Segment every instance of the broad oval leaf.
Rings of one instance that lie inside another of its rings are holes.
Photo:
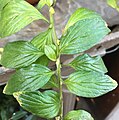
[[[71,92],[79,96],[85,97],[89,97],[92,98],[100,96],[107,93],[107,92],[111,91],[117,87],[117,82],[113,80],[108,76],[98,72],[76,72],[72,74],[71,74],[68,79],[67,79],[64,81],[66,85],[70,92]]]
[[[35,20],[41,19],[47,21],[39,11],[27,2],[23,0],[13,0],[11,1],[6,5],[2,11],[1,15],[0,24],[1,25],[0,30],[0,37],[2,38],[10,35],[17,32]]]
[[[14,92],[25,91],[33,91],[38,90],[38,89],[43,87],[49,80],[50,80],[51,76],[55,73],[46,67],[39,64],[32,64],[31,66],[24,68],[22,68],[16,71],[17,72],[13,75],[12,76],[10,80],[8,82],[4,89],[4,93],[6,94],[10,94],[10,95],[14,93]]]
[[[118,11],[119,11],[118,0],[107,0],[108,5],[109,5],[114,8]]]
[[[68,112],[64,118],[64,120],[94,120],[90,113],[86,112],[88,111],[80,110],[72,110],[74,111],[70,111],[69,114]]]
[[[78,8],[71,16],[69,19],[67,24],[66,24],[64,32],[66,32],[67,29],[72,26],[77,22],[81,20],[89,19],[100,18],[101,18],[97,13],[91,10],[84,8]]]
[[[69,62],[69,66],[73,67],[75,70],[80,71],[95,71],[99,72],[106,73],[108,72],[106,66],[105,66],[103,61],[101,57],[99,56],[92,57],[87,54],[86,54],[79,56],[74,59],[70,64]]]
[[[101,41],[105,35],[109,33],[110,31],[107,27],[105,22],[100,18],[93,18],[95,19],[90,19],[82,20],[76,23],[68,29],[66,34],[65,35],[61,37],[60,44],[60,53],[65,54],[74,54],[83,52],[87,50],[95,45]]]
[[[56,49],[52,49],[55,47],[52,47],[52,45],[47,46],[49,45],[45,45],[45,54],[50,60],[55,61],[56,61],[56,57],[57,59],[56,54]]]
[[[45,45],[51,45],[53,43],[52,30],[50,27],[49,29],[45,31],[40,33],[40,34],[33,38],[33,41],[32,39],[31,43],[42,51],[44,52]]]
[[[17,42],[12,42],[7,44],[4,49],[1,60],[1,64],[6,67],[9,68],[16,68],[25,67],[31,64],[36,61],[39,57],[43,55],[45,53],[43,53],[37,48],[33,46],[30,42],[22,41],[15,41]]]
[[[49,119],[49,118],[53,118],[58,115],[59,110],[60,106],[59,95],[58,93],[54,91],[53,91],[50,90],[46,91],[42,93],[37,91],[35,92],[18,92],[14,93],[14,97],[16,98],[20,105],[22,107],[26,110],[38,116]]]

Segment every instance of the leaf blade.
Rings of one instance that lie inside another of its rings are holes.
[[[56,52],[55,54],[56,49],[53,49],[52,45],[47,46],[49,45],[45,45],[45,51],[44,49],[45,53],[45,54],[50,60],[55,61],[56,61],[57,56],[56,58]],[[55,47],[54,44],[53,46]]]
[[[43,53],[38,49],[31,44],[30,42],[22,41],[15,41],[17,42],[12,42],[7,44],[4,49],[1,60],[1,64],[6,67],[11,68],[16,68],[25,67],[36,61],[39,57],[43,55],[45,53]]]
[[[10,35],[15,33],[19,31],[26,26],[35,20],[41,19],[47,21],[41,13],[31,5],[27,2],[23,0],[18,0],[20,1],[14,0],[11,1],[6,5],[2,11],[1,16],[0,22],[1,26],[0,31],[0,37],[2,38]]]
[[[108,72],[106,66],[105,66],[103,61],[101,57],[99,56],[92,57],[87,54],[83,54],[83,55],[76,57],[70,64],[69,62],[69,66],[73,67],[76,71],[95,71],[99,72],[106,73]]]
[[[97,13],[91,10],[84,8],[78,8],[71,16],[68,21],[68,22],[65,27],[64,32],[68,31],[66,30],[68,29],[76,23],[76,22],[87,19],[100,18],[101,18]]]
[[[78,72],[74,72],[76,73],[71,74],[68,79],[67,78],[64,82],[69,90],[71,92],[79,96],[86,97],[90,97],[92,98],[100,96],[104,94],[106,94],[106,93],[111,91],[117,87],[117,82],[113,80],[107,75],[101,74],[103,73],[95,72],[83,72],[85,73],[81,72],[83,73]]]
[[[51,76],[55,73],[46,67],[42,65],[36,64],[32,64],[31,66],[17,70],[15,74],[13,75],[12,75],[11,79],[10,79],[5,87],[3,92],[6,94],[10,94],[11,96],[14,92],[25,91],[33,91],[38,90],[38,89],[43,87],[49,80],[50,80]]]
[[[38,35],[32,39],[31,43],[42,51],[44,52],[45,46],[45,45],[49,45],[53,44],[52,30],[50,27],[49,29],[43,32],[42,32]]]
[[[14,97],[16,98],[20,105],[22,107],[26,110],[27,110],[33,113],[34,114],[44,118],[50,119],[48,118],[53,118],[58,114],[60,106],[59,103],[60,103],[59,100],[59,94],[53,91],[49,90],[50,91],[46,91],[42,93],[37,91],[33,92],[20,92],[14,93]]]
[[[64,120],[94,120],[92,116],[86,111],[82,110],[72,110],[74,111],[70,111],[69,114],[68,112],[64,118]]]
[[[108,5],[112,7],[113,8],[114,8],[118,11],[119,11],[118,0],[107,0]]]
[[[107,35],[110,31],[107,27],[105,23],[102,19],[96,18],[94,19],[90,19],[82,20],[76,23],[68,29],[66,34],[65,35],[61,37],[60,44],[60,53],[63,54],[75,54],[83,52],[87,50],[95,45],[101,41],[105,35]]]
[[[0,12],[5,6],[5,5],[9,3],[11,1],[9,0],[3,0],[5,1],[1,0],[0,1]]]

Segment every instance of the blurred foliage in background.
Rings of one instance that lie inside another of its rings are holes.
[[[2,93],[4,86],[0,86],[0,120],[37,120],[37,117],[33,115],[32,115],[29,113],[20,108],[19,104],[17,102],[12,96],[8,96]]]

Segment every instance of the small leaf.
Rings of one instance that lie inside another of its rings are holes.
[[[41,88],[43,89],[47,89],[54,88],[58,88],[59,87],[58,82],[55,75],[53,75],[49,81]]]
[[[51,47],[54,45],[51,45],[47,46],[49,45],[45,45],[45,54],[50,60],[55,61],[56,61],[57,56],[56,58],[56,52],[55,51],[57,50],[53,48],[55,47]]]
[[[46,66],[48,66],[49,60],[47,56],[44,55],[42,56],[33,63],[36,64],[40,64]]]
[[[38,116],[49,119],[50,118],[54,118],[58,114],[60,106],[59,98],[59,94],[57,92],[49,90],[50,91],[46,91],[42,93],[37,91],[35,92],[18,92],[14,93],[14,97],[16,98],[20,105],[22,107],[26,110],[27,110],[32,113]]]
[[[90,19],[82,20],[76,23],[68,29],[66,34],[65,35],[61,37],[60,44],[60,53],[65,54],[74,54],[83,52],[89,49],[101,41],[110,31],[107,27],[105,22],[100,18],[93,18],[95,19]]]
[[[31,42],[31,43],[42,51],[44,52],[45,45],[51,45],[53,42],[52,33],[52,29],[48,29],[47,31],[43,32],[42,32],[34,38],[33,39]]]
[[[86,111],[82,110],[72,110],[74,111],[70,111],[69,114],[68,112],[64,118],[64,120],[94,120],[92,116],[90,115],[91,114]]]
[[[80,8],[78,9],[73,13],[69,19],[67,24],[66,25],[64,32],[66,32],[68,28],[74,25],[75,23],[79,21],[88,19],[89,20],[90,19],[101,18],[97,13],[91,10],[84,8]]]
[[[2,11],[1,15],[0,24],[1,25],[0,30],[0,37],[2,37],[2,38],[10,35],[15,33],[19,31],[26,26],[35,20],[41,19],[47,21],[39,11],[27,2],[23,0],[13,0],[11,1],[7,4],[6,5]]]
[[[101,57],[100,56],[92,57],[87,54],[86,54],[79,56],[72,61],[69,65],[70,66],[74,68],[75,70],[80,71],[94,71],[106,73],[108,72],[106,67],[105,66],[103,61]]]
[[[14,112],[11,118],[9,119],[12,120],[18,120],[24,117],[24,116],[28,113],[24,111],[19,111],[15,113]]]
[[[109,5],[114,8],[118,11],[119,11],[118,0],[107,0],[108,5]]]
[[[1,64],[6,67],[9,68],[18,68],[27,66],[31,64],[36,61],[39,57],[43,55],[45,53],[43,53],[38,49],[31,44],[31,43],[23,41],[15,41],[17,42],[12,42],[7,44],[4,49],[1,60]]]
[[[51,76],[55,73],[46,67],[38,64],[32,64],[31,66],[17,70],[15,74],[13,75],[12,76],[10,80],[8,82],[4,89],[4,93],[6,94],[10,94],[10,95],[14,93],[14,92],[23,91],[33,91],[38,90],[38,89],[43,87],[49,80],[50,80]]]
[[[57,1],[55,0],[40,0],[37,7],[40,11],[44,5],[50,6],[49,7],[53,5],[54,1]]]
[[[68,79],[67,79],[64,81],[70,92],[71,92],[79,96],[86,97],[97,97],[107,93],[107,92],[111,91],[117,87],[117,82],[113,80],[108,76],[98,72],[76,72],[72,74],[71,74]]]

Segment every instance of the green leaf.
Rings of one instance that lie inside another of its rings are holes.
[[[15,33],[19,31],[26,26],[35,20],[41,19],[47,21],[39,11],[27,2],[23,0],[13,0],[9,2],[10,3],[6,5],[2,11],[1,15],[0,26],[1,24],[0,31],[0,37],[2,37],[2,38],[10,35]]]
[[[60,44],[60,53],[65,54],[74,54],[84,52],[86,50],[87,50],[95,45],[101,41],[105,36],[105,35],[109,33],[110,31],[107,27],[105,22],[100,18],[93,18],[95,19],[90,19],[82,20],[76,23],[68,29],[66,34],[65,35],[61,37]]]
[[[86,54],[79,56],[72,61],[69,65],[70,66],[74,68],[75,70],[80,71],[94,71],[106,73],[108,72],[106,67],[105,66],[103,61],[101,57],[100,56],[92,57],[87,54]]]
[[[66,24],[64,32],[66,32],[68,28],[72,26],[77,22],[79,21],[88,19],[89,20],[90,19],[101,18],[97,13],[91,10],[84,8],[80,8],[78,9],[73,13],[69,19],[67,24]]]
[[[107,93],[107,92],[111,91],[117,87],[117,82],[113,80],[108,76],[98,72],[76,72],[72,74],[71,74],[68,79],[67,79],[64,81],[66,85],[70,92],[71,92],[79,96],[86,97],[91,97],[91,98],[100,96]]]
[[[54,1],[57,1],[55,0],[40,0],[37,7],[40,11],[44,5],[50,6],[49,7],[53,5]]]
[[[57,48],[52,47],[55,45],[48,45],[50,46],[46,45],[45,46],[45,54],[50,60],[55,61],[56,61],[57,56],[56,58],[56,51],[55,53],[56,49]]]
[[[37,120],[38,118],[37,117],[33,115],[29,115],[25,120]]]
[[[72,110],[74,111],[70,111],[69,114],[68,112],[64,118],[64,120],[94,120],[92,116],[90,115],[91,114],[86,111],[82,110]]]
[[[26,110],[38,116],[49,119],[50,118],[54,118],[58,114],[60,106],[59,98],[59,94],[57,92],[49,90],[50,91],[46,91],[42,93],[37,91],[35,92],[18,92],[14,93],[14,97],[16,98],[20,105],[22,107]]]
[[[41,88],[43,89],[47,89],[54,88],[58,88],[59,87],[58,82],[55,75],[53,75],[49,81]]]
[[[0,0],[0,12],[8,3],[12,0]]]
[[[4,49],[1,60],[1,64],[6,67],[9,68],[18,68],[27,66],[31,64],[36,61],[39,57],[43,55],[45,53],[43,53],[38,49],[31,44],[30,42],[22,41],[15,41],[17,42],[12,42],[7,44]]]
[[[23,91],[33,91],[38,90],[38,89],[43,87],[49,80],[50,80],[51,76],[55,73],[48,68],[44,66],[37,64],[32,64],[31,66],[24,68],[22,68],[16,71],[17,72],[13,75],[12,76],[10,80],[8,82],[4,89],[4,93],[6,94],[10,94],[10,95],[14,93],[14,92]]]
[[[118,0],[107,0],[108,5],[109,5],[114,8],[118,11],[119,11]]]
[[[9,119],[12,120],[18,120],[24,117],[24,116],[28,113],[24,111],[19,111],[15,113],[14,112],[11,118]]]
[[[53,42],[52,33],[52,29],[49,28],[49,29],[44,32],[42,32],[37,36],[34,38],[33,39],[31,42],[31,43],[42,51],[44,52],[45,45],[51,45]]]
[[[33,63],[36,64],[40,64],[46,66],[48,66],[49,60],[47,56],[44,55],[42,56]]]

